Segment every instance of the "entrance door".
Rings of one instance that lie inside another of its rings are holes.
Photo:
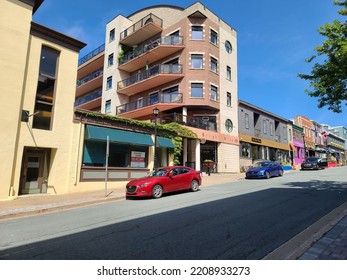
[[[44,160],[45,154],[41,151],[34,152],[36,151],[31,151],[29,152],[25,152],[23,158],[21,176],[21,187],[20,194],[27,194],[44,193],[48,190],[45,188],[47,187],[43,188],[43,174]]]

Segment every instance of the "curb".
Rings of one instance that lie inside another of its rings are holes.
[[[347,215],[347,201],[329,213],[324,216],[306,229],[273,251],[263,258],[263,260],[295,260],[305,253],[306,250],[310,248],[313,243],[317,241],[326,233],[336,225],[343,217]]]

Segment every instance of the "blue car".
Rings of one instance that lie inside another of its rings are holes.
[[[269,179],[270,177],[277,176],[283,176],[284,171],[282,165],[277,162],[271,161],[262,161],[256,163],[246,171],[246,179],[257,178],[264,178]]]

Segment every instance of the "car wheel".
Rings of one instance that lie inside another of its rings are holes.
[[[199,190],[199,185],[197,180],[193,180],[191,183],[191,191],[195,192]]]
[[[155,185],[152,190],[152,194],[153,198],[155,198],[156,199],[161,197],[163,193],[163,188],[159,185]]]
[[[265,173],[265,178],[268,179],[270,178],[270,174],[267,170]]]
[[[279,176],[283,176],[283,170],[279,170]]]

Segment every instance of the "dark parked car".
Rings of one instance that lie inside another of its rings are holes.
[[[301,165],[301,170],[315,170],[324,169],[325,166],[327,166],[327,162],[326,159],[323,159],[315,157],[308,157],[310,158],[306,158],[304,162]]]
[[[201,184],[201,176],[199,172],[189,167],[181,166],[169,166],[160,168],[151,172],[145,177],[133,180],[127,183],[126,188],[126,197],[147,197],[160,198],[163,194],[176,191],[185,190],[198,191]]]
[[[256,163],[246,171],[246,179],[257,178],[264,178],[269,179],[270,177],[277,176],[283,176],[284,171],[282,166],[280,163],[273,161],[261,161]]]

